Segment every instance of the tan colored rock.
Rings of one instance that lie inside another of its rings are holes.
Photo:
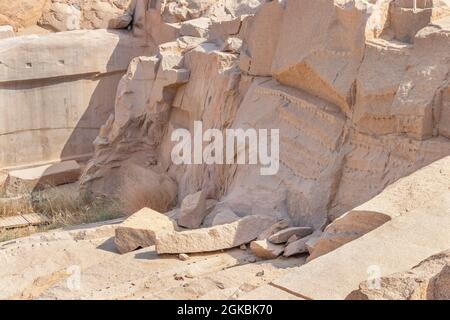
[[[133,9],[131,6],[132,0],[127,0],[123,1],[119,0],[105,0],[101,1],[89,0],[74,0],[70,1],[64,0],[50,0],[38,22],[42,26],[57,31],[66,31],[84,29],[104,29],[108,28],[115,29],[122,29],[127,27],[132,21],[132,13]]]
[[[173,220],[163,214],[160,213],[149,208],[145,208],[137,212],[128,218],[116,228],[114,242],[118,251],[123,254],[142,248],[146,248],[155,244],[157,234],[163,232],[171,232],[175,230],[176,224]]]
[[[82,12],[80,7],[68,3],[62,2],[52,2],[48,11],[43,13],[43,15],[40,19],[39,24],[43,27],[50,28],[56,31],[66,31],[77,30],[81,29]]]
[[[223,208],[225,209],[220,209],[218,213],[215,216],[212,221],[212,226],[214,226],[232,223],[235,221],[240,219],[240,217],[236,215],[233,211],[227,208]]]
[[[0,1],[0,16],[4,16],[7,21],[14,23],[16,28],[22,28],[30,26],[35,24],[41,16],[45,6],[47,0],[19,0],[15,1]],[[0,17],[0,23],[2,20]]]
[[[310,299],[343,299],[355,290],[357,290],[360,283],[367,280],[370,275],[383,277],[395,273],[410,269],[428,257],[438,252],[448,249],[450,238],[449,230],[450,225],[448,185],[444,192],[431,198],[415,209],[382,225],[378,228],[361,237],[298,268],[289,275],[275,281],[275,285]],[[329,272],[331,267],[334,272]]]
[[[250,249],[253,254],[258,257],[265,259],[274,259],[281,255],[282,254],[284,250],[284,246],[282,245],[277,245],[272,243],[267,240],[260,240],[256,241],[252,241],[250,244]]]
[[[354,240],[375,229],[392,219],[389,216],[378,212],[362,211],[354,210],[337,219],[328,225],[321,237],[317,241],[311,254],[308,258],[309,261],[336,249],[344,244]]]
[[[274,234],[268,238],[269,241],[274,244],[278,244],[285,243],[294,235],[301,239],[313,233],[313,229],[308,227],[294,227],[290,228],[284,229]]]
[[[359,289],[352,292],[345,298],[348,300],[450,300],[450,251],[446,251],[433,256],[423,261],[409,271],[396,273],[392,275],[381,277],[379,280],[379,287],[369,281],[365,281],[360,284]]]
[[[262,6],[253,18],[246,19],[243,23],[243,34],[244,42],[240,58],[240,67],[243,72],[258,76],[268,76],[272,74],[271,67],[274,59],[281,30],[281,25],[283,24],[284,4],[279,1],[270,1]],[[296,33],[291,31],[290,33]]]
[[[318,230],[319,231],[314,232],[306,243],[306,246],[309,254],[311,255],[314,250],[319,242],[320,238],[321,240],[322,231]],[[308,262],[309,260],[309,256],[307,260]]]
[[[350,211],[334,221],[326,227],[323,234],[317,243],[311,255],[308,259],[312,260],[364,235],[381,226],[392,219],[396,219],[400,216],[407,215],[416,208],[438,196],[447,188],[450,175],[450,159],[447,157],[421,169],[408,176],[401,179],[389,186],[382,192],[372,199]]]
[[[184,22],[181,25],[180,35],[184,36],[188,36],[202,38],[207,38],[208,36],[209,28],[211,24],[211,19],[207,18],[197,18],[199,19],[195,19]]]
[[[293,235],[287,240],[286,245],[287,245],[300,239],[297,235]]]
[[[34,190],[76,182],[79,178],[81,173],[81,166],[75,161],[66,161],[59,163],[53,164],[21,170],[15,170],[8,172],[9,176],[7,189],[11,191],[15,190],[20,191],[21,187],[28,190]]]
[[[202,224],[203,220],[206,216],[208,214],[206,206],[206,196],[203,191],[199,191],[199,192],[186,196],[182,202],[180,210],[180,215],[177,220],[179,225],[186,228],[193,229],[198,228]]]
[[[180,253],[179,258],[181,261],[185,261],[189,260],[190,256],[189,258],[189,255],[185,254],[181,254]]]
[[[239,16],[237,17],[231,17],[216,19],[218,18],[212,18],[211,24],[208,35],[208,40],[215,42],[219,41],[223,41],[230,37],[239,37],[243,21],[246,17]]]
[[[0,25],[0,40],[3,39],[10,38],[14,37],[14,30],[12,26],[6,25]]]
[[[306,237],[305,237],[298,240],[287,245],[285,249],[284,250],[283,256],[288,257],[299,254],[308,253],[307,242],[311,240],[311,235]]]
[[[114,107],[114,97],[120,79],[125,72],[131,59],[142,54],[142,48],[138,46],[135,39],[127,33],[101,30],[82,30],[69,33],[55,33],[39,36],[22,36],[1,41],[0,46],[0,75],[0,100],[3,101],[0,106],[0,149],[10,151],[0,154],[0,168],[26,167],[73,159],[83,161],[87,160],[94,151],[93,142],[98,134],[100,127],[106,122]],[[10,105],[15,105],[14,113],[10,112]],[[30,87],[29,82],[35,83]]]
[[[255,239],[264,230],[273,224],[273,218],[262,216],[248,216],[233,223],[202,229],[180,232],[175,232],[157,235],[157,240],[156,249],[159,254],[172,253],[170,254],[185,253],[192,253],[216,251],[237,247],[243,244],[248,243]]]
[[[164,173],[158,173],[150,168],[131,163],[121,170],[121,175],[113,177],[111,180],[112,186],[104,186],[103,190],[117,198],[123,209],[126,214],[131,214],[143,208],[147,207],[157,211],[164,213],[172,209],[176,205],[177,195],[177,186],[176,182]],[[113,182],[118,180],[118,182]]]
[[[289,221],[284,219],[279,221],[265,230],[258,236],[258,240],[263,240],[267,239],[274,234],[280,231],[289,227]]]
[[[176,183],[165,173],[166,169],[156,166],[159,148],[164,136],[172,101],[177,88],[189,80],[189,71],[181,67],[182,59],[180,52],[170,51],[163,51],[160,55],[151,57],[136,57],[130,65],[127,73],[122,79],[117,91],[115,112],[103,126],[95,142],[95,148],[96,156],[89,162],[81,180],[81,189],[88,194],[107,194],[121,197],[117,193],[117,189],[142,189],[157,194],[158,182],[150,179],[140,179],[141,183],[128,187],[127,171],[130,166],[138,166],[144,170],[152,171],[166,180],[170,180],[176,187]],[[174,200],[177,196],[176,189],[174,193],[169,192],[170,200]],[[142,121],[148,124],[148,128],[141,130]],[[169,206],[159,209],[163,212],[173,209]],[[170,205],[173,201],[164,201],[165,205]],[[132,134],[132,139],[128,138]],[[170,152],[166,157],[170,157]]]

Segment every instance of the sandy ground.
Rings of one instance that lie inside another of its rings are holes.
[[[117,220],[104,223],[88,225],[38,234],[28,237],[0,243],[0,299],[236,299],[251,292],[288,272],[291,268],[304,264],[304,257],[259,261],[252,256],[249,250],[235,249],[221,252],[193,255],[186,261],[179,260],[177,256],[158,256],[152,247],[123,255],[117,253],[113,242],[114,228],[121,220]]]

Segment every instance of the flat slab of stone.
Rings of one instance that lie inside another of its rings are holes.
[[[175,230],[176,226],[175,222],[167,216],[149,208],[145,208],[131,216],[115,229],[115,239],[114,241],[118,251],[123,254],[142,248],[146,248],[155,244],[156,234],[159,232],[170,232]]]
[[[258,236],[257,240],[263,240],[267,239],[274,234],[280,231],[289,227],[289,221],[285,220],[280,220],[282,221],[279,221],[267,229],[262,233]]]
[[[282,254],[284,250],[284,246],[271,243],[267,240],[257,240],[259,241],[255,241],[251,242],[250,247],[252,253],[256,256],[265,259],[274,259],[281,255]]]
[[[160,234],[157,235],[156,248],[158,254],[169,254],[190,253],[209,252],[232,248],[248,243],[256,239],[258,235],[269,227],[274,223],[274,219],[266,216],[253,215],[245,217],[233,223],[215,226],[210,228],[199,229],[182,232],[175,232]]]
[[[284,251],[283,256],[288,257],[298,254],[308,253],[307,244],[307,242],[311,239],[312,235],[293,241],[287,245]]]
[[[14,170],[9,172],[8,190],[16,188],[25,187],[33,189],[42,189],[49,186],[56,186],[75,182],[79,179],[81,172],[81,166],[75,161],[67,161],[53,164],[52,164],[31,168],[19,170]]]
[[[448,249],[450,245],[450,195],[447,189],[441,196],[428,203],[424,206],[386,223],[377,229],[345,245],[298,268],[291,273],[274,281],[273,284],[280,288],[309,299],[345,299],[350,292],[357,290],[360,283],[368,278],[368,272],[375,269],[380,271],[380,276],[385,276],[410,269],[428,257],[438,252]]]
[[[291,227],[293,228],[288,228],[280,231],[276,233],[269,237],[269,241],[272,243],[276,244],[285,243],[293,236],[297,236],[298,238],[302,238],[307,236],[313,233],[313,229],[308,227]]]

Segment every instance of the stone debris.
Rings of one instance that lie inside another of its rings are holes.
[[[0,255],[6,262],[20,255],[23,269],[34,274],[18,280],[16,266],[2,266],[0,278],[5,278],[0,294],[8,298],[112,297],[161,299],[171,297],[236,299],[242,296],[299,297],[310,299],[358,298],[363,299],[448,299],[448,266],[433,258],[414,268],[423,259],[448,248],[450,103],[449,70],[450,0],[426,1],[387,0],[326,0],[181,0],[19,0],[0,2],[0,99],[0,176],[1,208],[11,207],[23,188],[35,190],[79,180],[80,193],[87,199],[103,198],[121,202],[124,215],[135,213],[115,229],[117,251],[124,253],[141,248],[151,259],[138,259],[142,254],[116,255],[110,238],[113,227],[98,232],[69,231],[47,241],[31,238],[21,247],[7,242]],[[208,163],[219,152],[204,148],[205,163],[179,164],[188,156],[173,139],[173,133],[193,134],[196,120],[206,130],[279,128],[280,151],[270,166],[212,165]],[[43,276],[56,276],[74,261],[82,266],[89,281],[83,294],[70,292],[59,282],[39,287]],[[363,283],[371,266],[382,269],[382,289],[372,292]],[[0,227],[38,224],[41,218],[35,215],[0,219]],[[25,246],[58,248],[51,265]],[[276,279],[268,265],[281,269],[294,261],[305,264]],[[230,270],[240,263],[247,268],[248,281],[243,281],[239,272]],[[165,253],[178,254],[178,259],[161,256]],[[69,256],[60,240],[70,245]],[[90,255],[77,250],[77,242]],[[195,278],[188,285],[178,281]],[[212,270],[221,270],[214,279]],[[157,273],[148,266],[158,265]],[[262,175],[274,168],[273,175]],[[21,288],[10,288],[16,281]],[[88,267],[96,263],[95,273]]]
[[[195,19],[184,22],[181,25],[180,35],[183,36],[188,36],[200,38],[207,38],[208,36],[209,28],[211,24],[211,19],[203,17],[201,18]]]
[[[384,276],[379,279],[379,286],[374,288],[366,281],[360,283],[359,289],[352,292],[345,298],[348,300],[450,300],[450,250],[434,255],[408,271],[396,273],[392,275]]]
[[[43,189],[45,188],[58,186],[63,184],[67,184],[75,182],[79,179],[81,172],[81,166],[75,161],[66,161],[64,162],[26,169],[9,171],[9,175],[7,183],[7,190],[12,193],[26,190],[30,191]]]
[[[288,257],[299,254],[308,253],[307,242],[311,240],[312,236],[307,236],[291,243],[285,247],[284,251],[283,256]]]
[[[353,241],[374,230],[380,227],[391,220],[407,214],[423,204],[426,199],[432,199],[439,196],[443,190],[447,188],[450,175],[450,160],[445,158],[400,179],[389,186],[382,192],[373,198],[336,219],[326,227],[323,234],[315,245],[312,253],[308,260],[312,260],[318,257],[330,252],[347,243]]]
[[[307,227],[294,227],[290,228],[284,229],[270,236],[268,239],[271,243],[276,244],[286,243],[289,239],[290,238],[295,235],[296,236],[300,239],[305,237],[313,233],[314,229]]]
[[[197,193],[189,195],[185,197],[181,204],[180,214],[177,221],[180,226],[191,229],[196,229],[202,224],[203,220],[208,214],[206,204],[206,194],[202,191],[197,192]]]
[[[259,235],[257,240],[263,240],[267,239],[274,234],[280,231],[289,227],[289,221],[287,220],[281,220],[279,221],[265,230]]]
[[[148,208],[144,208],[131,216],[116,228],[114,242],[118,251],[123,254],[133,251],[140,248],[144,248],[155,245],[157,236],[159,233],[172,232],[176,229],[176,222],[165,215]]]
[[[250,243],[250,249],[252,253],[256,256],[260,258],[267,259],[274,259],[281,255],[283,253],[284,249],[284,245],[277,245],[272,243],[267,240],[257,240],[259,241],[254,241]]]
[[[227,208],[223,208],[225,209],[220,209],[213,219],[212,224],[212,226],[214,226],[231,223],[235,221],[240,219],[240,217],[236,215],[233,211]]]
[[[321,238],[323,233],[319,230],[314,232],[306,243],[306,246],[309,254],[311,255],[312,253],[315,249]],[[311,256],[307,258],[309,262]],[[288,242],[289,244],[289,241]]]
[[[156,250],[158,254],[164,254],[195,253],[217,251],[237,247],[255,240],[261,232],[273,224],[274,219],[269,217],[256,215],[252,216],[248,216],[229,224],[221,225],[208,228],[179,232],[162,233],[157,235],[156,244]]]
[[[287,245],[300,239],[297,235],[293,235],[287,240],[286,245]]]
[[[189,255],[185,254],[179,254],[178,258],[182,261],[186,261],[189,260],[190,256],[189,258]]]
[[[98,1],[92,0],[73,0],[69,3],[59,0],[52,0],[47,6],[38,22],[38,25],[58,31],[67,31],[83,29],[123,29],[128,27],[132,20],[132,13],[131,0],[125,0],[121,1],[109,0]]]

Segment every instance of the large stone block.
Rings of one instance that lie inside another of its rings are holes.
[[[81,173],[81,166],[75,161],[67,161],[59,163],[19,170],[10,171],[7,184],[8,191],[15,191],[13,190],[24,191],[20,188],[27,188],[29,191],[76,182],[79,178]]]
[[[226,224],[207,228],[181,232],[174,232],[161,234],[157,234],[156,247],[158,254],[170,253],[171,254],[208,252],[222,250],[236,247],[248,243],[257,238],[259,234],[269,227],[274,223],[274,219],[270,217],[256,216],[248,216],[230,224]]]
[[[117,249],[122,254],[133,251],[139,248],[144,248],[155,245],[156,235],[161,232],[171,232],[175,230],[177,223],[165,215],[148,208],[144,208],[128,218],[116,228],[114,241]]]

